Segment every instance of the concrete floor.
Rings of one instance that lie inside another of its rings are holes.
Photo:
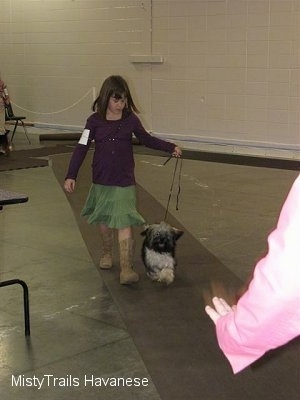
[[[223,263],[242,280],[246,279],[251,271],[254,262],[266,249],[266,236],[274,228],[279,211],[289,189],[298,172],[293,171],[215,163],[196,160],[183,160],[182,168],[181,189],[179,200],[179,210],[176,211],[177,180],[176,179],[170,204],[170,211],[191,234],[197,239]],[[139,183],[157,199],[166,208],[172,176],[176,161],[175,160],[162,167],[161,157],[145,156],[137,156],[136,178]]]
[[[93,262],[83,240],[70,206],[50,166],[46,167],[0,172],[0,186],[8,190],[25,193],[29,196],[29,203],[6,206],[0,214],[1,234],[1,247],[0,280],[19,278],[27,282],[30,290],[31,338],[24,338],[24,331],[21,288],[7,287],[0,289],[0,349],[1,371],[0,380],[1,400],[30,399],[123,399],[163,400],[148,372],[147,368],[124,323],[119,312]],[[266,236],[275,225],[280,208],[293,181],[298,173],[294,171],[251,167],[190,160],[183,160],[179,209],[175,211],[175,201],[173,196],[170,205],[170,211],[184,227],[242,281],[246,280],[255,262],[266,251]],[[163,157],[136,154],[136,181],[160,203],[166,207],[175,161],[171,160],[166,166],[162,166]],[[37,132],[31,128],[30,133],[33,144],[29,146],[23,136],[17,133],[14,140],[16,149],[44,145],[39,143]],[[123,385],[115,386],[117,377],[136,378],[135,385]]]

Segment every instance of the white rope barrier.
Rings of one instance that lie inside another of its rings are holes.
[[[95,88],[93,87],[73,104],[63,109],[57,111],[49,112],[36,112],[22,107],[13,102],[11,103],[15,106],[22,110],[33,114],[42,115],[52,115],[62,113],[74,107],[87,97],[91,92],[94,100],[95,100]]]

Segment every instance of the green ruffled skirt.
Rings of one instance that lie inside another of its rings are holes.
[[[107,186],[96,184],[92,184],[84,207],[81,213],[82,216],[86,216],[89,224],[103,224],[111,228],[119,229],[131,226],[144,224],[145,222],[144,218],[136,211],[136,190],[135,186],[124,187],[112,186]]]

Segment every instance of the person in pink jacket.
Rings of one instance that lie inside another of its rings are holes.
[[[300,255],[299,251],[300,245],[300,174],[292,187],[282,208],[276,229],[268,236],[268,254],[256,264],[253,277],[246,292],[241,296],[236,305],[231,307],[224,299],[216,297],[212,299],[213,307],[207,304],[205,311],[215,323],[218,344],[230,363],[235,374],[242,370],[264,355],[267,351],[283,345],[300,335]]]

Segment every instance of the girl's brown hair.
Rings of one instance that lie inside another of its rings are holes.
[[[106,119],[106,114],[109,101],[110,97],[114,97],[117,99],[124,97],[126,98],[126,108],[131,111],[139,112],[133,101],[127,82],[121,76],[113,75],[107,78],[106,78],[101,87],[100,92],[98,96],[94,102],[92,108],[93,111],[98,112],[103,119]]]

